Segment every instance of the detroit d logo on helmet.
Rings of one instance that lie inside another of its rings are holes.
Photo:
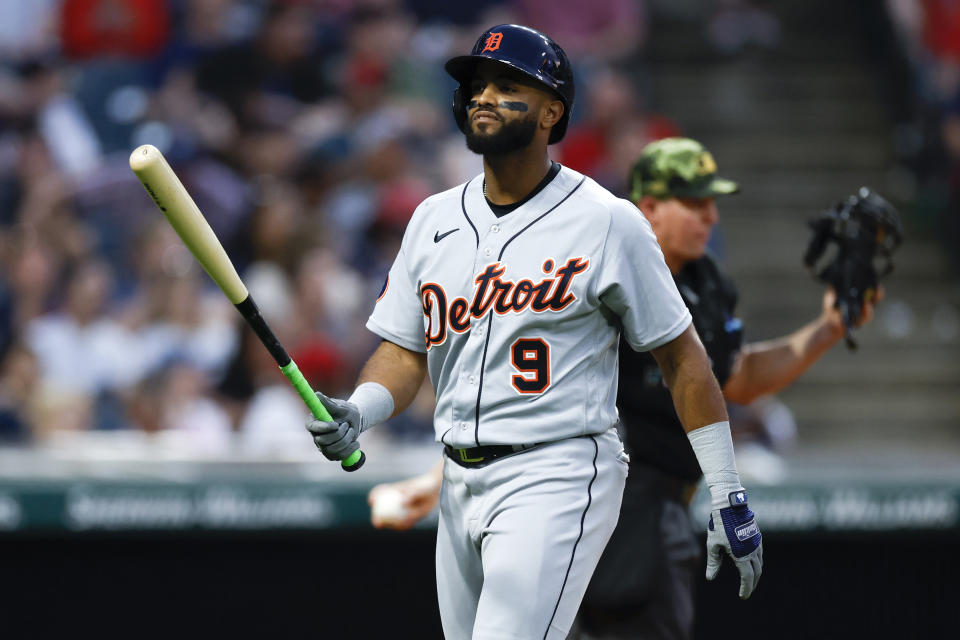
[[[500,46],[502,42],[503,34],[502,32],[491,32],[488,36],[484,44],[484,47],[481,52],[482,53],[490,51],[496,51]]]

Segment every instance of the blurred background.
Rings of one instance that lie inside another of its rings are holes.
[[[364,326],[413,209],[424,197],[469,179],[482,169],[450,117],[453,82],[442,69],[445,59],[468,51],[484,28],[506,21],[532,25],[559,41],[573,61],[578,90],[569,133],[550,155],[624,196],[628,169],[646,142],[675,134],[698,138],[713,152],[722,175],[740,182],[742,193],[719,202],[721,221],[711,245],[739,287],[746,341],[781,336],[818,316],[822,289],[801,264],[810,217],[868,185],[898,206],[906,234],[875,321],[857,334],[859,351],[837,347],[787,391],[745,407],[732,407],[740,468],[769,541],[764,584],[750,603],[733,604],[705,586],[701,627],[733,605],[760,626],[760,637],[810,637],[824,624],[890,638],[901,623],[932,632],[955,627],[960,517],[960,13],[956,0],[477,0],[466,4],[431,0],[3,0],[0,4],[0,583],[0,607],[29,638],[60,624],[39,612],[66,605],[78,627],[143,637],[189,617],[224,634],[341,637],[323,622],[330,611],[352,611],[338,593],[368,590],[392,609],[389,633],[358,609],[354,633],[360,637],[437,637],[430,523],[410,534],[374,533],[367,524],[366,490],[374,483],[423,471],[439,458],[430,425],[433,397],[428,387],[405,414],[364,435],[368,464],[349,476],[319,456],[303,428],[306,409],[257,340],[169,228],[127,166],[130,150],[146,142],[161,148],[219,236],[273,329],[313,386],[331,395],[347,394],[376,341]],[[345,566],[330,566],[311,546],[322,540],[342,546]],[[171,614],[143,626],[158,599]],[[367,570],[395,564],[370,585]],[[918,548],[927,551],[922,568],[907,560]]]

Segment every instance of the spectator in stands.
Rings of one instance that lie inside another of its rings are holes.
[[[25,330],[26,341],[38,359],[41,373],[40,382],[41,395],[39,414],[42,423],[37,425],[41,434],[51,429],[83,430],[94,428],[96,403],[101,393],[118,389],[129,381],[130,365],[128,354],[135,353],[136,345],[129,332],[103,313],[110,298],[113,285],[113,276],[108,266],[100,260],[91,258],[79,264],[69,272],[63,303],[60,308],[31,320]]]
[[[946,202],[941,215],[940,226],[941,234],[944,239],[955,270],[960,274],[960,87],[958,87],[956,94],[952,100],[946,105],[941,129],[943,146],[945,150],[947,160],[945,168],[947,174],[946,178],[947,192]]]
[[[60,0],[7,0],[0,4],[0,60],[19,61],[44,58],[53,55],[61,47],[57,30],[59,20]]]
[[[34,233],[23,231],[11,232],[6,242],[7,246],[2,263],[4,268],[2,275],[6,297],[4,314],[7,333],[4,337],[4,342],[8,344],[20,338],[24,327],[34,318],[46,311],[48,303],[52,295],[62,264],[62,257],[54,252],[53,248],[42,242]]]
[[[22,343],[17,343],[10,346],[0,358],[0,444],[27,444],[33,439],[32,429],[34,422],[32,413],[35,409],[39,379],[39,369],[36,357],[30,349]]]
[[[71,59],[80,60],[103,56],[123,56],[146,57],[158,54],[167,43],[170,29],[170,4],[164,0],[64,0],[61,9],[60,23],[63,52]]]
[[[956,270],[960,271],[960,177],[960,138],[958,120],[960,109],[960,5],[952,0],[887,0],[886,9],[896,32],[900,54],[908,60],[913,79],[912,93],[905,98],[898,93],[893,100],[907,103],[906,113],[898,113],[902,119],[899,152],[916,177],[916,186],[912,193],[914,213],[919,222],[928,222],[943,242]]]
[[[233,429],[228,413],[209,396],[210,378],[190,362],[175,358],[146,377],[126,395],[127,414],[131,417],[134,427],[148,433],[162,435],[171,449],[184,455],[217,458],[232,449]]]
[[[252,39],[211,53],[200,59],[197,70],[197,82],[200,90],[216,97],[233,111],[241,129],[265,125],[282,126],[295,116],[303,104],[313,102],[328,94],[330,90],[323,59],[318,56],[314,35],[318,12],[305,2],[270,2],[260,28]]]
[[[583,92],[586,98],[585,115],[573,122],[559,149],[559,162],[591,177],[615,193],[623,193],[623,176],[627,174],[634,160],[645,145],[654,140],[679,135],[679,127],[665,116],[643,110],[643,102],[634,85],[626,75],[612,68],[599,68],[586,78]]]
[[[645,45],[648,28],[646,0],[609,0],[605,2],[583,2],[579,0],[519,0],[514,4],[518,23],[529,25],[557,40],[565,43],[565,50],[572,59],[580,61],[580,65],[608,64],[634,60],[637,54]]]
[[[707,35],[710,43],[716,51],[729,55],[737,54],[749,47],[757,47],[763,49],[772,49],[777,47],[781,40],[781,26],[777,16],[764,6],[767,2],[752,0],[715,0],[713,10],[707,24]]]

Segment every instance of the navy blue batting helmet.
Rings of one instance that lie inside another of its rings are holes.
[[[471,97],[470,84],[476,67],[481,61],[488,60],[499,62],[519,71],[556,93],[564,104],[564,115],[552,128],[549,143],[553,144],[561,140],[566,131],[575,96],[575,89],[572,68],[564,51],[552,39],[532,28],[511,24],[503,24],[489,28],[480,36],[469,55],[454,57],[445,64],[446,71],[460,84],[454,92],[453,111],[458,127],[466,132],[467,105]]]

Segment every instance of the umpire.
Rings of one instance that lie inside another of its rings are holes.
[[[633,352],[621,342],[618,405],[631,462],[618,525],[602,556],[583,601],[572,638],[587,640],[626,638],[686,640],[693,637],[695,594],[701,555],[700,545],[688,518],[687,507],[702,473],[655,361],[649,354]],[[647,144],[630,175],[631,199],[651,223],[665,258],[712,363],[713,370],[727,400],[743,404],[786,387],[844,336],[844,325],[831,288],[825,291],[821,316],[786,337],[743,346],[740,321],[734,316],[738,290],[705,249],[718,214],[715,198],[738,192],[737,183],[718,177],[716,164],[711,154],[695,139],[670,138]],[[872,303],[864,304],[858,326],[872,318]],[[707,578],[712,579],[719,567],[708,561]]]

